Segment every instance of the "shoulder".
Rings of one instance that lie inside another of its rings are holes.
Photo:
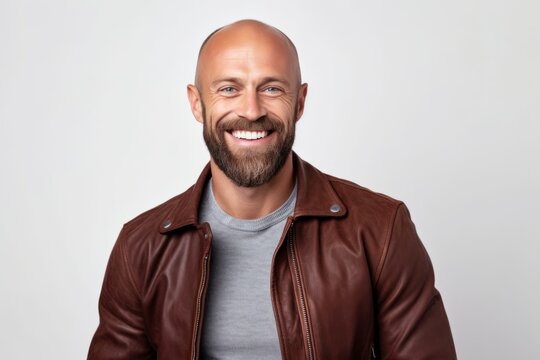
[[[385,222],[391,222],[402,202],[391,197],[371,190],[365,187],[348,180],[327,174],[305,161],[296,156],[296,165],[299,188],[298,200],[301,204],[303,213],[316,214],[314,213],[326,214],[328,204],[338,204],[342,205],[342,211],[336,214],[339,218],[346,214],[345,219],[350,220],[355,220],[357,224],[369,225],[370,223],[380,227]]]
[[[353,215],[358,214],[368,218],[379,217],[392,219],[399,208],[404,205],[403,202],[392,197],[375,191],[351,181],[330,175],[325,174],[327,179],[347,208],[349,215]]]
[[[120,236],[122,238],[129,242],[131,242],[142,239],[148,239],[157,236],[161,236],[160,229],[162,226],[164,221],[169,218],[187,203],[193,190],[193,186],[181,193],[158,205],[140,214],[123,225]]]

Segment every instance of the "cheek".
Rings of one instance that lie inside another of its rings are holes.
[[[269,112],[273,113],[277,116],[282,119],[288,120],[288,119],[295,115],[296,109],[296,103],[295,99],[288,97],[284,97],[282,98],[278,98],[269,100],[266,102],[266,106]]]
[[[210,104],[207,110],[208,116],[214,124],[222,119],[227,117],[231,114],[234,114],[234,106],[233,102],[229,101],[225,101],[221,100],[222,101],[215,101]]]

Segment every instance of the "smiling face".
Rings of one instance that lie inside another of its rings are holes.
[[[288,39],[276,29],[255,21],[242,21],[223,28],[211,36],[201,50],[197,67],[196,86],[188,85],[188,94],[192,110],[197,120],[203,123],[203,134],[213,162],[238,186],[250,187],[259,186],[269,181],[282,167],[291,153],[295,132],[295,124],[302,114],[307,88],[306,84],[300,85],[300,73],[296,51]]]

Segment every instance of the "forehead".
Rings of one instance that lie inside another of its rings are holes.
[[[276,31],[251,29],[241,31],[236,30],[219,32],[210,39],[201,52],[197,69],[198,76],[202,82],[214,81],[216,77],[226,76],[243,77],[258,77],[256,76],[283,78],[292,83],[299,80],[299,70],[297,57],[294,49],[284,36]]]

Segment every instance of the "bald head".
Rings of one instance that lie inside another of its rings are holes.
[[[197,64],[195,80],[195,84],[200,91],[203,84],[202,79],[204,78],[209,67],[219,65],[220,60],[226,60],[231,51],[239,50],[244,52],[246,56],[256,57],[265,55],[269,52],[273,54],[275,61],[286,62],[286,66],[291,70],[295,85],[300,85],[301,81],[301,75],[297,51],[295,46],[289,38],[282,32],[276,28],[255,20],[242,20],[219,28],[210,34],[205,40],[200,49]]]

